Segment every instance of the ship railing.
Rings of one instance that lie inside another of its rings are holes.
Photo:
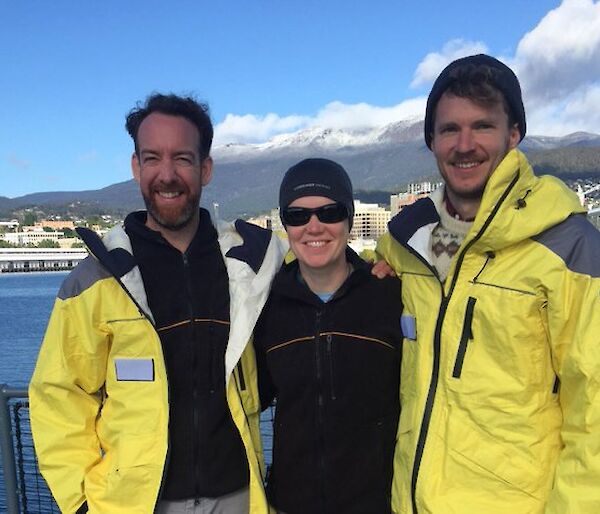
[[[6,514],[32,514],[61,513],[40,473],[34,449],[29,421],[29,406],[27,390],[13,387],[3,384],[0,388],[0,450],[3,474]],[[0,511],[2,511],[2,500],[0,496]]]
[[[29,420],[29,410],[28,393],[26,389],[15,388],[2,383],[0,387],[0,452],[5,493],[5,510],[3,510],[3,499],[0,492],[0,511],[9,514],[60,514],[60,511],[40,473],[33,445]],[[261,417],[261,432],[263,440],[265,455],[265,462],[269,465],[272,459],[272,431],[274,411],[273,407],[264,411]]]

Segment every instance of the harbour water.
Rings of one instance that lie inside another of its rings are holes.
[[[26,387],[34,369],[35,362],[56,294],[67,273],[63,272],[35,272],[31,273],[0,273],[0,383],[5,383],[17,387]]]
[[[0,273],[0,382],[18,388],[26,388],[33,372],[38,352],[57,291],[67,274],[66,272],[33,272],[29,273]],[[4,477],[0,469],[0,512],[5,512],[6,507]]]

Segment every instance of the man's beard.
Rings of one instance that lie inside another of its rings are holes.
[[[170,230],[178,230],[183,228],[189,224],[199,208],[199,195],[188,196],[188,200],[183,207],[166,208],[157,206],[152,197],[149,198],[147,195],[143,195],[144,202],[149,216],[161,227]]]
[[[453,188],[451,183],[445,180],[445,187],[452,192],[453,192],[456,197],[466,200],[478,200],[482,198],[486,186],[489,179],[482,184],[477,187],[471,189],[463,190],[458,190]]]

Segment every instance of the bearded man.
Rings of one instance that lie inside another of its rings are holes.
[[[131,167],[148,210],[128,214],[123,225],[115,227],[102,239],[84,228],[78,232],[92,253],[67,277],[58,294],[30,387],[31,423],[40,469],[63,513],[149,513],[206,512],[241,514],[267,512],[258,426],[259,404],[254,353],[248,342],[267,295],[270,282],[283,261],[284,245],[268,231],[241,221],[213,223],[207,210],[198,207],[201,193],[212,177],[213,163],[210,154],[213,130],[207,107],[186,96],[154,94],[127,115],[126,127],[135,144]]]

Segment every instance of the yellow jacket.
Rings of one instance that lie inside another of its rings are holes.
[[[438,224],[442,190],[406,209],[390,222],[390,232],[381,239],[377,251],[393,266],[402,281],[404,343],[401,379],[401,416],[398,431],[393,488],[393,511],[404,514],[591,514],[600,510],[600,233],[579,213],[584,212],[574,194],[553,177],[535,177],[524,155],[513,149],[490,177],[475,221],[451,263],[447,280],[443,286],[428,261],[431,230]]]
[[[106,236],[95,257],[88,257],[67,278],[58,295],[29,388],[31,423],[35,446],[41,470],[62,512],[75,513],[86,501],[90,514],[116,514],[153,513],[158,498],[168,452],[168,386],[161,344],[152,320],[138,266],[123,268],[123,263],[131,260],[131,245],[123,229],[118,226]],[[243,240],[233,224],[218,223],[219,241],[229,276],[231,327],[225,359],[227,400],[235,423],[245,445],[250,473],[250,514],[261,514],[269,512],[263,488],[263,467],[259,428],[260,403],[258,397],[254,351],[250,341],[254,325],[267,298],[271,280],[283,261],[285,249],[277,237],[264,238],[266,252],[257,273],[245,261],[226,256],[230,249],[243,245]],[[117,381],[116,366],[125,361],[138,366],[136,373],[145,378],[141,381]],[[238,376],[240,362],[243,369],[243,380]]]

